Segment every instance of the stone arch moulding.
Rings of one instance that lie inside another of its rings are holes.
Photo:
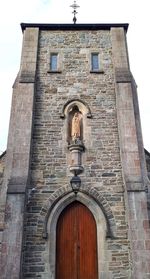
[[[82,100],[78,99],[70,99],[72,100],[68,100],[64,105],[61,113],[60,118],[64,119],[70,110],[75,106],[77,106],[82,113],[84,116],[85,114],[87,118],[92,118],[92,116],[90,108],[86,102]]]
[[[76,200],[80,201],[82,203],[89,208],[95,218],[96,222],[97,222],[99,213],[102,212],[103,216],[104,216],[106,225],[106,237],[112,238],[112,239],[116,238],[116,222],[110,207],[108,203],[102,195],[102,194],[98,192],[95,188],[87,187],[82,186],[78,195],[75,195],[72,191],[71,187],[69,186],[64,186],[55,191],[54,193],[50,195],[49,199],[47,200],[45,204],[42,208],[40,214],[37,224],[37,234],[42,236],[42,237],[46,239],[48,238],[48,231],[47,233],[48,222],[51,215],[52,210],[53,212],[53,217],[57,215],[59,213],[60,214],[63,209],[72,202]],[[95,207],[91,206],[95,204]],[[53,211],[54,207],[56,209]],[[57,216],[56,220],[59,217]],[[92,209],[95,208],[95,210]],[[41,234],[42,231],[42,235]]]

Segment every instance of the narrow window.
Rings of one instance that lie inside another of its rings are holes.
[[[99,54],[97,53],[92,53],[91,56],[91,70],[94,71],[98,71],[99,69]]]
[[[51,53],[50,60],[50,70],[53,71],[57,71],[58,69],[58,54],[56,53]]]

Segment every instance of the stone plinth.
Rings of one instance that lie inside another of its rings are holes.
[[[82,153],[84,150],[84,146],[80,140],[76,140],[74,141],[68,146],[69,152],[70,150],[71,164],[69,168],[71,172],[77,175],[83,172],[84,169],[82,165]]]

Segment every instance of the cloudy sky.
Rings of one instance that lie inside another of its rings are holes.
[[[12,86],[18,71],[20,62],[22,39],[22,34],[20,26],[20,22],[43,23],[72,23],[72,13],[70,6],[74,0],[6,0],[1,3],[0,16],[0,154],[6,149],[10,112],[12,90]],[[103,1],[99,0],[77,0],[77,2],[80,6],[78,13],[78,23],[129,23],[129,27],[127,36],[130,64],[131,70],[138,86],[138,93],[141,117],[144,145],[146,149],[150,152],[150,127],[149,123],[150,119],[150,89],[149,87],[150,71],[149,67],[150,63],[150,38],[149,40],[150,29],[149,0],[138,1],[136,0],[128,0],[124,1],[120,0],[107,0]]]

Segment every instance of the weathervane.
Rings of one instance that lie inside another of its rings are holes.
[[[75,10],[81,6],[77,5],[75,0],[74,0],[74,4],[73,4],[69,7],[73,8],[73,12],[72,12],[74,15],[73,20],[74,24],[76,24],[77,18],[76,19],[76,14],[79,13]]]

